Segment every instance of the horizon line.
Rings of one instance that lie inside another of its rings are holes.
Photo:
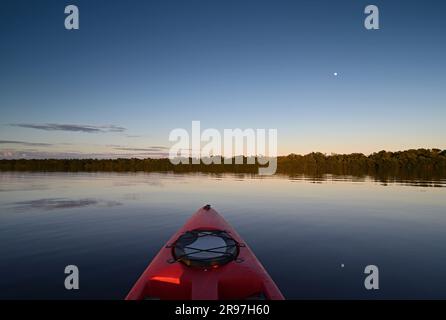
[[[320,151],[313,151],[305,154],[293,152],[285,155],[270,156],[256,155],[246,156],[248,155],[236,155],[231,157],[227,157],[220,155],[203,156],[197,157],[176,157],[173,159],[208,159],[214,157],[218,157],[224,159],[230,159],[238,157],[249,158],[277,158],[293,156],[306,156],[318,154],[328,157],[335,156],[358,155],[367,157],[384,152],[387,153],[402,153],[412,151],[428,151],[446,155],[446,149],[436,148],[412,148],[408,149],[393,151],[386,150],[384,149],[367,154],[361,152],[343,153],[338,153],[332,152],[328,154]],[[172,159],[168,157],[144,157],[144,154],[141,154],[141,157],[126,157],[126,155],[115,154],[114,157],[106,158],[107,154],[103,154],[104,157],[83,157],[80,153],[78,157],[54,157],[30,158],[18,157],[10,158],[0,157],[0,161],[21,160],[31,161],[34,160],[108,160],[131,159],[138,159],[140,160],[147,159],[155,160]]]

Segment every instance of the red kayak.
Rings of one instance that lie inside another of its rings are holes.
[[[250,249],[236,232],[210,205],[206,205],[195,213],[177,233],[171,238],[166,246],[162,248],[141,276],[127,295],[126,300],[158,299],[177,300],[202,300],[257,299],[280,300],[285,298],[269,275]]]

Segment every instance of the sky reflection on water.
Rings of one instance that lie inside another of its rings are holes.
[[[368,177],[361,178],[326,176],[317,178],[304,176],[259,178],[240,175],[89,173],[0,173],[0,298],[123,298],[136,279],[165,242],[199,206],[209,203],[228,220],[252,248],[287,298],[446,298],[446,232],[446,190],[444,181],[377,181]],[[81,275],[80,290],[76,292],[64,290],[64,267],[69,264],[79,265]],[[369,264],[378,265],[380,272],[380,291],[364,290],[364,267]]]

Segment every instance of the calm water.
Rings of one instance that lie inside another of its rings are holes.
[[[263,179],[230,175],[221,176],[158,174],[80,174],[0,173],[0,298],[123,298],[139,275],[166,241],[200,206],[209,203],[227,219],[251,247],[287,298],[446,298],[446,193],[446,181],[381,183],[368,179],[351,179],[347,177],[327,177],[316,179],[277,177]],[[80,291],[68,291],[64,289],[64,267],[70,264],[76,264],[80,270]],[[380,290],[370,291],[364,289],[364,267],[370,264],[378,265],[380,274]]]

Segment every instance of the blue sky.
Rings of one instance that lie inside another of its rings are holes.
[[[202,128],[277,128],[279,154],[306,153],[313,151],[344,153],[357,152],[369,153],[383,149],[394,150],[423,147],[446,148],[446,74],[446,3],[442,1],[260,1],[256,0],[110,1],[3,1],[0,15],[0,157],[69,157],[162,156],[171,144],[168,140],[169,132],[176,127],[190,130],[192,120],[200,120]],[[64,7],[75,3],[80,9],[80,30],[68,31],[64,28]],[[376,4],[380,10],[380,30],[368,31],[363,26],[366,4]]]

